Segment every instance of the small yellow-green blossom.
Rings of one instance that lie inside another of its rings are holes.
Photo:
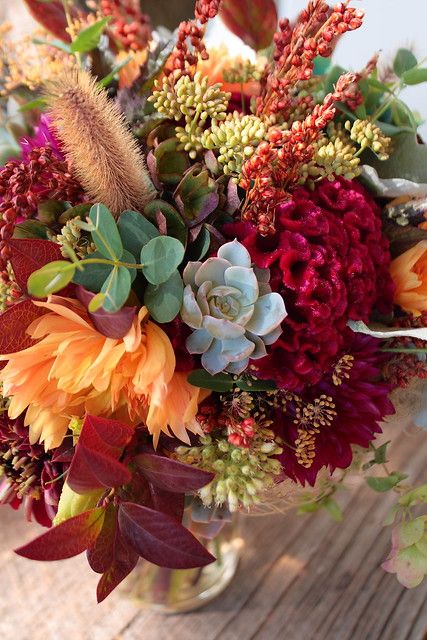
[[[176,82],[172,79],[164,77],[162,81],[156,81],[154,90],[148,100],[153,103],[157,111],[170,119],[180,120],[184,116],[191,121],[196,117],[203,122],[209,117],[213,119],[220,120],[225,119],[228,103],[232,94],[222,91],[220,82],[210,86],[208,77],[197,72],[192,80],[189,76],[181,76]]]
[[[359,144],[362,149],[369,148],[377,155],[380,160],[388,160],[391,142],[389,137],[385,136],[379,127],[373,123],[367,120],[356,120],[352,125],[350,121],[345,122],[345,127],[350,133],[350,139]]]
[[[337,176],[342,176],[349,180],[353,179],[361,173],[360,160],[357,156],[357,150],[346,133],[340,125],[337,126],[332,123],[327,130],[327,135],[321,136],[318,141],[314,144],[315,151],[311,162],[305,165],[301,169],[301,175],[300,184],[307,182],[313,184],[313,182],[325,177],[332,181]]]
[[[81,229],[76,222],[81,220],[77,217],[67,221],[65,225],[62,228],[59,235],[49,234],[49,239],[54,242],[60,245],[62,256],[69,258],[66,247],[71,247],[75,252],[78,258],[82,259],[96,250],[95,244],[91,243],[88,237],[82,234]]]
[[[200,438],[200,446],[194,447],[181,446],[176,449],[178,460],[216,474],[214,480],[198,492],[205,506],[220,506],[226,503],[230,511],[235,511],[242,505],[247,508],[258,502],[261,494],[273,485],[275,476],[279,475],[281,471],[281,464],[273,456],[282,453],[282,449],[274,439],[274,433],[267,429],[259,429],[249,448],[239,447],[228,442],[227,436],[214,438],[209,435],[205,435]]]
[[[211,128],[204,132],[201,139],[201,143],[203,147],[210,150],[215,149],[219,151],[218,161],[223,167],[224,174],[239,175],[245,161],[253,154],[255,149],[265,137],[267,132],[267,127],[264,121],[254,115],[245,115],[243,116],[236,111],[232,114],[229,114],[225,120],[217,124],[212,124]]]
[[[257,81],[261,80],[262,72],[261,68],[255,65],[249,60],[238,60],[230,67],[223,70],[224,81],[228,83],[235,84],[239,83],[243,84],[252,80]]]
[[[194,120],[189,120],[186,116],[186,122],[185,127],[179,126],[175,127],[176,135],[179,142],[178,149],[186,151],[189,155],[191,159],[195,159],[197,155],[203,148],[201,141],[203,133],[203,127]]]

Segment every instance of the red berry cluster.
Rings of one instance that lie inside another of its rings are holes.
[[[293,29],[288,20],[282,20],[279,24],[280,30],[275,36],[274,64],[268,69],[268,74],[263,83],[263,91],[258,100],[258,113],[277,113],[289,110],[288,105],[296,82],[309,80],[312,76],[314,67],[314,60],[317,56],[330,57],[338,38],[347,31],[354,30],[361,26],[364,13],[360,10],[348,7],[349,0],[338,3],[332,10],[324,0],[311,0],[307,8],[300,15]]]
[[[215,17],[218,12],[221,0],[197,0],[195,7],[195,19],[187,21],[181,22],[178,29],[177,42],[165,69],[165,73],[169,75],[174,72],[177,76],[185,75],[192,75],[195,67],[199,58],[205,60],[209,58],[203,39],[205,34],[206,24],[208,20]]]
[[[227,432],[228,440],[232,445],[240,447],[249,447],[255,435],[255,428],[256,424],[254,418],[250,417],[244,418],[239,418],[232,416],[229,412],[223,411],[218,404],[208,400],[200,406],[199,414],[195,417],[205,433],[208,434],[218,429]]]
[[[103,15],[113,17],[110,26],[115,36],[126,49],[130,49],[134,51],[144,50],[147,46],[151,36],[151,30],[149,17],[141,12],[138,0],[101,0],[100,5]]]
[[[313,145],[322,130],[333,118],[335,114],[334,103],[340,100],[343,93],[354,80],[354,74],[346,73],[338,80],[335,92],[327,95],[323,103],[316,105],[303,121],[295,121],[290,130],[271,129],[269,133],[269,139],[258,146],[255,152],[245,163],[242,170],[241,186],[249,192],[244,206],[242,218],[257,225],[258,231],[262,236],[272,235],[275,231],[274,219],[277,206],[289,198],[289,189],[298,181],[301,166],[309,162],[313,155]]]
[[[12,237],[16,223],[21,219],[30,218],[36,214],[40,202],[50,199],[54,199],[72,202],[74,205],[82,201],[84,194],[81,186],[70,173],[66,162],[58,158],[50,147],[42,147],[31,150],[25,161],[15,160],[9,161],[0,171],[0,268],[1,276],[7,280],[6,264],[11,255],[11,250],[7,241]]]

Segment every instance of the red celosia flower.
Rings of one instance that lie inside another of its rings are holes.
[[[344,357],[337,357],[335,365],[319,384],[309,387],[299,396],[287,401],[285,410],[276,410],[272,429],[285,441],[284,451],[280,458],[285,474],[294,480],[304,483],[314,484],[317,474],[322,467],[328,467],[331,472],[337,468],[347,468],[351,463],[353,455],[352,445],[358,445],[366,448],[381,430],[380,423],[386,416],[394,413],[394,408],[388,397],[391,390],[390,385],[379,381],[382,362],[386,356],[378,351],[378,341],[367,336],[349,333],[348,346],[343,353]]]
[[[393,285],[389,273],[390,258],[388,241],[382,234],[380,210],[369,195],[358,183],[340,179],[333,182],[324,181],[312,192],[302,188],[295,189],[291,200],[279,205],[276,210],[276,234],[265,238],[258,234],[255,225],[244,223],[229,225],[228,229],[241,240],[248,249],[254,262],[260,267],[270,267],[272,271],[271,285],[284,296],[288,313],[283,325],[283,334],[270,348],[269,355],[256,362],[258,376],[274,380],[283,388],[297,390],[308,384],[317,384],[342,348],[344,330],[349,319],[367,321],[374,307],[385,313],[392,309]]]
[[[4,412],[0,420],[0,504],[9,504],[16,509],[23,507],[28,520],[34,519],[44,526],[50,526],[56,513],[63,484],[63,473],[71,459],[72,450],[66,453],[66,447],[46,452],[41,444],[30,444],[28,427],[24,426],[22,417],[11,421]]]

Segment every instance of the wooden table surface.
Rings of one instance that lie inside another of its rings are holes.
[[[292,514],[245,518],[244,529],[245,546],[238,572],[232,584],[218,599],[195,613],[165,616],[145,611],[117,591],[99,606],[95,601],[96,575],[91,573],[83,556],[62,562],[48,563],[31,562],[13,554],[10,550],[35,536],[40,528],[23,522],[22,516],[5,507],[0,510],[0,638],[4,640],[299,640],[421,640],[427,637],[427,582],[414,590],[404,590],[392,575],[384,573],[380,566],[389,549],[390,530],[381,524],[393,500],[393,495],[373,493],[359,478],[351,488],[340,496],[345,518],[341,524],[334,523],[326,513],[298,517]],[[410,474],[415,481],[427,481],[427,434],[409,428],[410,433],[397,436],[391,451],[391,465]]]

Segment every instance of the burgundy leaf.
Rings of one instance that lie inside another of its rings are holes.
[[[161,489],[172,492],[181,493],[190,493],[198,490],[213,480],[214,474],[202,470],[190,465],[185,464],[167,457],[157,455],[148,453],[142,453],[135,458],[135,462],[147,478],[151,484]]]
[[[97,587],[97,599],[98,603],[102,602],[131,572],[136,565],[139,559],[139,554],[130,547],[124,540],[119,530],[117,530],[117,535],[115,540],[114,553],[114,558],[111,564],[101,578]]]
[[[176,520],[165,514],[143,506],[127,502],[120,505],[119,512],[119,527],[124,537],[143,558],[159,566],[174,569],[186,569],[204,566],[216,560],[195,537]]]
[[[54,561],[69,558],[78,555],[90,547],[94,544],[102,528],[105,510],[102,508],[95,508],[68,519],[44,533],[29,543],[15,550],[17,554],[26,558],[43,561]]]
[[[274,0],[222,0],[219,14],[225,24],[232,32],[243,40],[247,44],[257,51],[268,47],[272,42],[278,19],[276,6]]]
[[[32,322],[46,312],[46,310],[36,305],[29,298],[15,304],[0,314],[0,354],[6,354],[16,352],[28,347],[33,343],[30,337],[27,333],[27,329]]]
[[[32,17],[50,32],[58,38],[66,42],[72,41],[66,30],[67,26],[67,21],[62,2],[59,0],[53,0],[49,2],[43,2],[39,0],[24,0]]]
[[[118,526],[118,511],[116,506],[110,504],[107,509],[103,527],[93,547],[87,551],[87,556],[89,564],[95,572],[103,574],[98,584],[97,593],[97,599],[99,603],[106,598],[111,592],[134,568],[139,558],[138,553],[125,542]]]
[[[64,260],[59,245],[50,241],[46,240],[30,238],[22,239],[13,238],[7,242],[13,251],[10,260],[15,276],[18,285],[23,291],[27,291],[27,283],[28,279],[33,272],[53,261]]]
[[[185,497],[184,493],[175,493],[161,489],[150,483],[149,485],[151,494],[152,503],[155,509],[172,517],[179,522],[182,522],[183,515],[184,511]]]
[[[131,475],[126,466],[119,461],[124,448],[130,440],[133,434],[133,429],[127,425],[118,421],[87,415],[84,421],[82,429],[68,474],[67,481],[71,488],[78,493],[83,493],[104,487],[114,487],[126,484],[130,481]]]
[[[94,325],[99,332],[110,338],[118,339],[122,338],[127,334],[131,327],[135,316],[136,307],[124,307],[117,312],[110,313],[101,308],[94,313],[87,311]],[[87,308],[92,299],[96,294],[86,290],[82,285],[76,286],[76,295],[82,304]]]

